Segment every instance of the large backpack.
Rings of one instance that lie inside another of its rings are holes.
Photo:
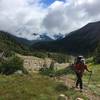
[[[83,59],[85,61],[84,57],[82,56],[78,56],[75,60],[75,64],[78,63],[83,62]]]
[[[76,59],[75,63],[74,64],[74,71],[77,72],[78,70],[82,72],[84,72],[85,66],[85,60],[83,56],[78,56]]]

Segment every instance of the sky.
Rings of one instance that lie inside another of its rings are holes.
[[[8,32],[17,36],[20,36],[29,39],[33,39],[32,34],[34,33],[43,34],[41,33],[46,33],[49,35],[53,36],[54,34],[58,34],[60,33],[65,35],[66,34],[70,33],[70,32],[80,28],[90,22],[100,21],[100,0],[0,0],[0,30],[3,30]]]

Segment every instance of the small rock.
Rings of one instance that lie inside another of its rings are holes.
[[[100,84],[99,84],[96,86],[100,88]]]
[[[68,97],[63,94],[60,94],[57,100],[68,100]]]
[[[74,100],[85,100],[82,98],[77,98]]]
[[[20,70],[19,70],[15,72],[15,74],[22,75],[24,73]]]

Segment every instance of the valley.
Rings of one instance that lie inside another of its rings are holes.
[[[73,32],[72,32],[65,37],[55,40],[45,40],[36,42],[17,37],[10,34],[6,32],[0,31],[0,84],[0,100],[58,100],[59,96],[63,94],[64,95],[65,95],[68,100],[79,100],[76,98],[82,98],[82,100],[99,100],[100,98],[100,78],[99,74],[100,68],[99,69],[100,63],[100,50],[99,46],[100,36],[99,30],[100,22],[96,22],[94,23],[90,23],[85,26],[82,28]],[[70,65],[74,63],[75,57],[81,54],[86,57],[86,65],[87,63],[89,69],[93,71],[89,84],[88,83],[90,74],[87,72],[84,73],[83,82],[84,80],[84,88],[82,93],[81,94],[79,90],[76,90],[73,88],[75,84],[76,77],[74,72],[73,71],[70,67]]]

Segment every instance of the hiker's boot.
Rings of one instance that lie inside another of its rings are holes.
[[[80,87],[77,86],[74,88],[78,89]]]
[[[79,90],[78,85],[76,88],[75,86],[75,90],[78,91]]]

